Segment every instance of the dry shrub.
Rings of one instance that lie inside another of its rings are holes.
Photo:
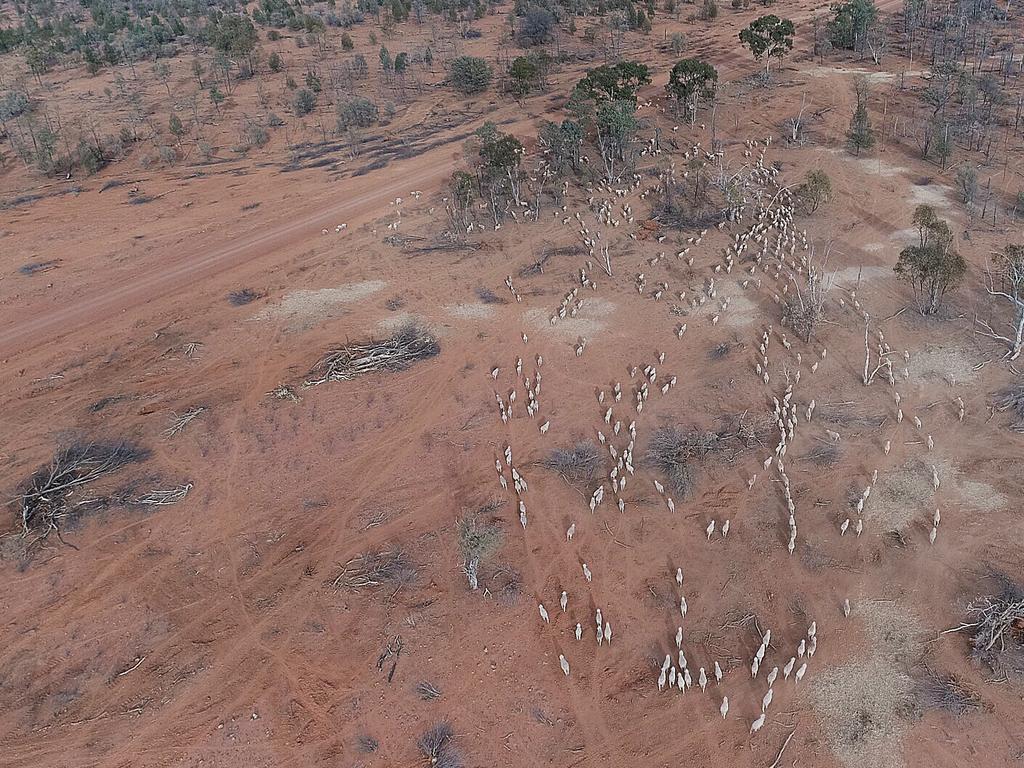
[[[712,348],[708,353],[709,360],[718,360],[723,359],[729,355],[733,348],[731,344],[727,342],[724,342]]]
[[[228,301],[234,306],[243,306],[261,298],[262,294],[249,288],[234,291],[228,294]]]
[[[802,457],[802,460],[809,461],[820,466],[829,467],[833,466],[837,463],[841,456],[841,452],[838,445],[831,443],[826,443],[822,442],[815,446]]]
[[[569,448],[555,448],[542,463],[543,467],[558,473],[569,483],[578,484],[591,481],[600,465],[600,454],[596,445],[589,441],[581,441]]]
[[[402,327],[389,338],[352,344],[331,352],[317,363],[310,372],[311,378],[305,382],[305,386],[314,386],[329,381],[349,380],[357,376],[379,371],[403,371],[416,361],[427,359],[440,354],[440,345],[429,332],[413,322]]]
[[[420,698],[425,701],[432,700],[440,697],[441,693],[440,689],[435,685],[428,681],[422,681],[416,685],[416,691]]]
[[[720,439],[719,434],[696,429],[685,430],[675,427],[664,427],[655,432],[648,446],[647,459],[657,469],[665,474],[669,487],[677,494],[684,497],[690,494],[694,484],[695,466],[704,461],[708,455],[719,447]]]
[[[490,584],[489,591],[501,602],[506,605],[512,605],[517,602],[523,591],[523,575],[513,567],[508,565],[499,565],[489,579]]]
[[[508,303],[506,299],[500,297],[490,289],[485,287],[478,287],[476,290],[476,295],[481,302],[485,304],[506,304]]]
[[[64,521],[75,514],[75,510],[85,504],[95,500],[85,499],[73,504],[69,500],[74,493],[104,477],[130,464],[143,461],[149,457],[149,451],[129,442],[77,442],[57,452],[49,464],[36,471],[21,487],[16,497],[20,502],[23,534],[36,533],[41,538],[59,530]]]
[[[471,589],[476,590],[479,585],[479,567],[492,556],[502,544],[502,530],[496,522],[488,517],[501,506],[501,502],[493,502],[460,518],[457,524],[457,530],[460,554],[463,560],[462,568],[467,577]]]
[[[405,584],[414,580],[417,573],[416,568],[403,550],[398,548],[366,554],[358,555],[345,563],[340,574],[332,581],[332,586],[336,588],[358,589],[368,587],[377,587],[387,583]]]
[[[423,734],[418,741],[418,746],[421,752],[430,765],[436,768],[462,768],[463,763],[453,745],[454,733],[450,723],[443,722],[434,726]]]
[[[997,409],[1001,411],[1011,411],[1017,420],[1009,427],[1016,432],[1024,432],[1024,384],[1017,384],[1001,392],[996,402]]]
[[[362,734],[358,736],[357,741],[359,751],[365,754],[369,754],[375,752],[379,747],[379,742],[371,736],[367,734]]]
[[[753,448],[757,446],[764,446],[776,431],[776,420],[768,414],[764,413],[755,414],[745,411],[737,416],[724,418],[724,428],[718,435],[735,439],[745,448]]]
[[[929,669],[924,676],[916,680],[914,686],[914,698],[921,711],[936,710],[947,712],[958,719],[982,708],[982,703],[979,696],[954,677],[940,675]]]
[[[464,516],[458,521],[457,526],[460,552],[464,558],[469,559],[474,558],[485,559],[492,555],[500,546],[502,539],[502,529],[492,520],[483,519],[494,512],[501,504],[490,504]]]

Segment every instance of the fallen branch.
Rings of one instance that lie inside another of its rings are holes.
[[[785,740],[775,760],[768,768],[777,768],[781,760],[783,754],[788,745],[795,734],[796,728],[794,728]]]
[[[180,415],[172,412],[172,417],[168,428],[163,433],[164,437],[172,437],[183,431],[190,422],[197,418],[207,410],[203,405],[192,408]]]
[[[131,500],[135,504],[157,506],[174,504],[183,500],[194,486],[191,482],[171,489],[161,490],[154,490],[140,497]]]

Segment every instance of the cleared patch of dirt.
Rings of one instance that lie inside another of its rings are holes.
[[[446,306],[445,311],[449,314],[455,317],[469,319],[483,319],[491,317],[496,313],[494,307],[481,303],[462,303]]]
[[[536,329],[574,341],[579,337],[591,338],[604,329],[607,324],[602,318],[607,318],[616,312],[618,306],[613,302],[603,299],[587,296],[583,306],[576,317],[566,317],[558,320],[553,326],[550,322],[551,313],[540,309],[527,310],[524,314],[526,321]]]
[[[859,281],[861,282],[886,278],[891,278],[893,274],[892,268],[885,266],[852,266],[837,270],[834,274],[835,283],[844,285],[855,284]]]
[[[934,493],[931,468],[919,460],[913,459],[895,470],[880,475],[877,486],[864,509],[864,518],[869,527],[881,532],[902,531],[909,527],[914,520],[929,520],[934,507],[933,500]]]
[[[971,351],[964,347],[945,344],[926,344],[912,353],[909,365],[911,379],[922,379],[926,381],[942,381],[952,386],[971,382],[977,378],[979,371],[973,369],[979,361]]]
[[[725,325],[731,327],[746,327],[754,323],[760,315],[758,308],[751,300],[741,295],[732,295],[729,299],[728,309],[721,313],[721,322]]]
[[[346,305],[368,297],[382,290],[388,284],[380,280],[370,280],[329,288],[293,291],[284,296],[281,301],[254,315],[253,320],[266,320],[282,318],[294,325],[301,325],[318,318],[336,316]]]
[[[952,203],[951,198],[952,190],[947,187],[936,185],[927,185],[919,186],[915,185],[910,188],[910,196],[915,205],[920,205],[925,204],[940,208],[949,206]]]

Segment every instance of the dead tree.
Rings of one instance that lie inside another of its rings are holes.
[[[1001,252],[995,253],[994,266],[988,270],[987,293],[994,299],[1008,303],[1012,310],[1012,319],[1009,323],[1010,335],[997,333],[989,322],[976,318],[981,334],[1006,344],[1008,348],[1005,358],[1009,360],[1015,360],[1020,356],[1024,342],[1024,245],[1009,245]]]
[[[790,279],[795,290],[787,299],[783,314],[783,322],[793,330],[803,341],[808,342],[815,327],[824,316],[824,309],[827,296],[833,284],[833,276],[827,276],[823,274],[828,255],[823,259],[820,267],[816,266],[814,260],[814,252],[812,248],[806,264],[805,280],[801,281],[791,274]]]

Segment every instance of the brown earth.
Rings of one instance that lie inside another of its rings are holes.
[[[944,176],[890,135],[870,158],[852,158],[843,147],[857,62],[818,68],[804,40],[767,90],[737,82],[724,93],[717,120],[730,162],[743,163],[744,140],[774,137],[765,154],[790,181],[819,166],[832,177],[837,199],[815,217],[797,221],[838,273],[827,316],[812,342],[782,349],[775,282],[740,287],[746,272],[713,273],[739,224],[712,231],[692,249],[693,267],[673,257],[690,232],[631,240],[649,206],[636,190],[624,199],[638,213],[636,227],[601,228],[612,245],[614,278],[592,270],[597,286],[576,318],[547,323],[586,259],[561,251],[540,275],[515,277],[545,249],[580,244],[576,226],[560,213],[471,235],[472,249],[421,252],[383,242],[395,232],[432,238],[445,226],[441,185],[462,160],[460,136],[487,118],[526,138],[553,105],[550,94],[520,106],[502,102],[435,136],[438,146],[369,173],[340,179],[237,159],[195,179],[187,168],[151,172],[145,187],[154,202],[130,207],[119,190],[98,192],[107,175],[86,181],[81,192],[6,211],[0,241],[0,335],[2,426],[0,485],[9,493],[69,440],[130,438],[152,449],[152,459],[125,472],[123,480],[144,489],[194,483],[184,502],[151,510],[117,507],[87,515],[29,551],[12,510],[4,545],[0,665],[0,766],[257,766],[420,765],[416,740],[429,726],[448,719],[466,766],[769,766],[794,728],[780,766],[1010,766],[1024,753],[1020,681],[998,684],[968,658],[964,634],[937,634],[960,623],[989,569],[1020,576],[1022,440],[989,405],[1013,377],[996,344],[972,332],[982,284],[975,275],[938,319],[922,319],[890,272],[926,176],[929,196],[969,239],[960,245],[974,268],[1020,231],[969,222]],[[786,514],[776,473],[761,468],[775,442],[714,457],[698,472],[696,493],[667,509],[642,458],[653,431],[664,425],[719,426],[722,416],[766,415],[784,387],[784,370],[803,373],[794,401],[818,404],[813,422],[800,425],[787,457],[801,531],[795,555],[786,553]],[[621,515],[608,499],[592,514],[585,503],[593,487],[574,488],[539,464],[552,449],[610,432],[596,394],[619,381],[626,392],[613,418],[636,422],[638,460]],[[332,346],[387,333],[408,316],[434,330],[442,352],[405,370],[303,389],[305,373]],[[748,735],[766,685],[748,670],[764,627],[773,631],[765,666],[784,665],[814,619],[820,643],[801,684],[779,680],[764,729]],[[679,621],[675,568],[684,569],[686,653],[692,670],[720,662],[726,677],[705,692],[659,693],[655,682]],[[896,351],[910,351],[909,379],[896,381],[906,419],[898,425],[887,383],[862,384],[864,322],[852,307],[851,290]],[[493,501],[503,536],[478,592],[468,590],[457,546],[456,519]],[[656,170],[710,132],[674,122],[660,101],[669,56],[648,39],[629,40],[659,72],[642,114],[662,127],[669,151],[640,163]],[[695,52],[714,61],[728,82],[759,68],[731,43],[753,10],[708,25],[683,23]],[[978,693],[984,707],[962,719],[912,706],[912,681],[926,666],[956,677]],[[414,580],[358,590],[333,586],[346,561],[385,548],[402,548],[417,570]],[[633,285],[638,272],[693,297],[712,276],[730,305],[713,326],[709,307],[680,316]],[[519,526],[514,494],[500,491],[493,467],[507,444],[528,481],[528,527]],[[635,415],[629,369],[650,364],[679,384]],[[910,474],[933,464],[942,468],[941,488],[912,511],[885,506],[915,484]],[[807,145],[787,147],[781,132],[805,92],[817,112]],[[876,468],[880,476],[859,538],[838,529]],[[514,361],[531,377],[543,355],[540,416],[527,418]],[[772,325],[772,383],[766,386],[752,371],[762,332]],[[519,387],[516,417],[503,426],[493,396]],[[610,646],[595,643],[592,618],[598,606],[615,630]],[[172,413],[208,409],[178,435],[164,436]],[[812,460],[828,429],[841,433],[832,464]],[[59,257],[59,268],[29,277],[17,272],[27,262]],[[377,658],[397,635],[403,644],[394,672]],[[262,294],[254,303],[234,307],[225,297],[244,287]],[[566,205],[598,229],[578,188]],[[267,396],[283,382],[296,388],[298,403]],[[730,534],[705,540],[705,526],[729,519]],[[893,87],[884,93],[892,112],[912,98]],[[927,543],[933,507],[943,510],[938,539]],[[582,66],[560,72],[553,94],[578,77]],[[810,19],[812,3],[785,7],[798,22]],[[442,695],[424,701],[414,689],[425,680]],[[517,304],[503,284],[509,274],[524,300]],[[884,69],[896,73],[910,65],[891,55]],[[717,713],[723,693],[732,704],[725,722]],[[361,736],[380,743],[375,753],[360,751]],[[482,287],[507,301],[481,304]]]

